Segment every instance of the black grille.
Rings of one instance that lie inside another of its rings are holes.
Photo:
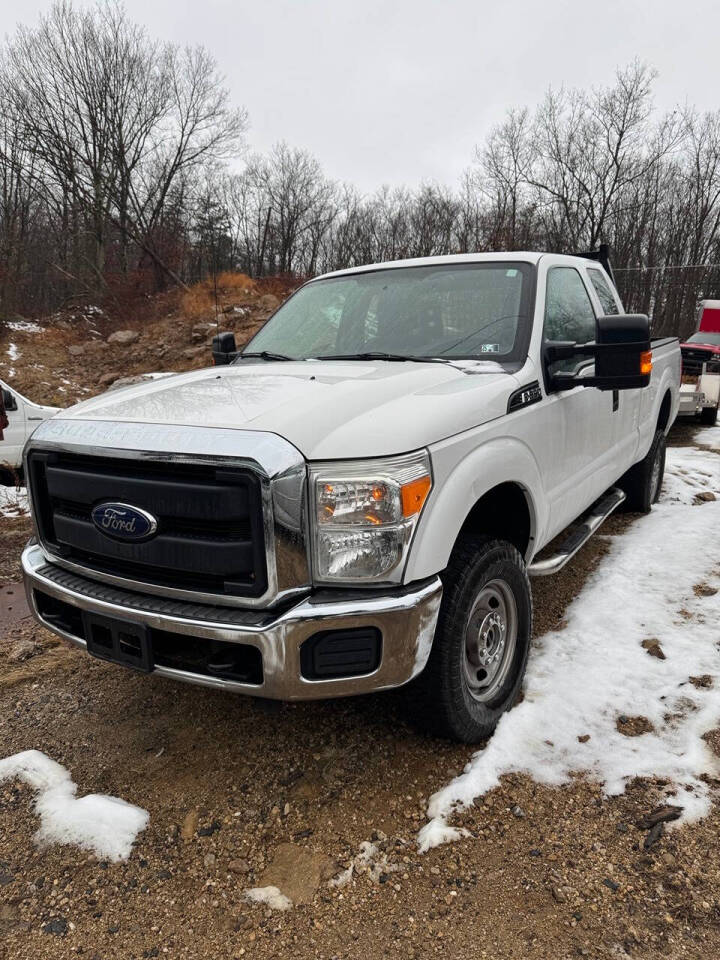
[[[720,357],[710,350],[683,348],[681,352],[682,354],[682,368],[684,374],[694,376],[702,373],[702,367],[704,363],[708,363],[708,372],[713,372],[720,371]]]
[[[89,570],[153,585],[220,595],[254,597],[263,594],[267,586],[261,492],[258,478],[246,470],[199,464],[171,463],[80,456],[34,451],[29,459],[30,480],[41,539],[56,554]],[[157,533],[143,542],[120,541],[104,534],[92,523],[91,510],[105,501],[130,504],[151,513],[158,521]]]

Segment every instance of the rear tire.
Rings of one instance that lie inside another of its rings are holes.
[[[712,426],[716,424],[718,416],[718,406],[714,407],[704,407],[701,411],[699,418],[700,424],[708,426]]]
[[[655,502],[659,499],[664,475],[666,452],[665,434],[658,429],[655,434],[652,444],[645,458],[631,468],[621,479],[618,484],[626,494],[626,509],[635,512],[648,513]]]
[[[434,642],[426,668],[415,683],[415,692],[421,701],[420,719],[433,733],[466,743],[476,743],[491,736],[501,716],[516,700],[526,668],[532,624],[532,604],[530,586],[524,562],[516,548],[508,542],[484,536],[461,536],[454,549],[448,566],[443,576],[444,592]]]

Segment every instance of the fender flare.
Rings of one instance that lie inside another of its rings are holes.
[[[439,573],[447,566],[453,548],[462,527],[474,506],[488,492],[503,483],[514,483],[521,488],[527,501],[530,518],[530,538],[526,554],[528,562],[535,550],[535,545],[548,523],[547,502],[538,465],[529,447],[521,441],[510,437],[502,437],[484,443],[467,456],[461,458],[450,472],[435,483],[416,530],[403,581],[410,582]]]

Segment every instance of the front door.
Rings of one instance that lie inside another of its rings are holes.
[[[609,484],[613,483],[634,463],[639,439],[639,425],[643,388],[618,391],[613,392],[612,442],[614,476],[609,480]],[[617,315],[624,312],[622,305],[616,293],[611,287],[601,269],[594,266],[588,266],[586,270],[590,283],[590,288],[596,299],[597,306],[602,316]]]
[[[554,535],[574,520],[603,493],[613,481],[613,394],[593,388],[576,387],[565,391],[549,391],[548,396],[552,422],[561,435],[557,447],[560,455],[550,469],[550,525]],[[543,340],[566,341],[582,343],[596,340],[596,314],[584,279],[574,266],[549,266],[547,274]],[[594,362],[583,357],[578,364],[577,359],[558,361],[550,366],[549,372],[572,373],[579,377],[594,375]]]

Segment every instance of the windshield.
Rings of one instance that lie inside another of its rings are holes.
[[[693,343],[717,346],[720,346],[720,332],[697,332],[687,339],[686,343]]]
[[[360,354],[388,354],[410,358],[477,358],[502,362],[524,360],[530,326],[533,268],[528,262],[490,262],[382,269],[310,282],[288,300],[246,347],[244,353],[276,353],[293,359],[354,357]]]

